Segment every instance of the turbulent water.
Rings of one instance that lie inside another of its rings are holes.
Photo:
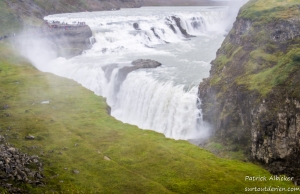
[[[58,58],[46,64],[35,65],[42,71],[51,72],[55,74],[75,80],[98,95],[104,96],[111,107],[111,115],[124,122],[136,125],[143,129],[150,129],[162,133],[167,137],[177,139],[193,139],[207,137],[209,128],[202,122],[199,106],[200,101],[197,96],[197,87],[201,80],[209,75],[210,63],[224,38],[224,25],[228,9],[220,7],[147,7],[136,9],[123,9],[118,11],[98,12],[90,12],[47,16],[45,19],[49,21],[58,21],[71,24],[83,21],[91,27],[96,41],[90,50],[85,51],[82,55],[70,59]],[[122,83],[118,82],[118,72],[121,67],[131,65],[131,61],[142,58],[156,60],[162,63],[162,66],[154,69],[140,69],[130,73]],[[102,68],[110,64],[118,64],[110,68]]]

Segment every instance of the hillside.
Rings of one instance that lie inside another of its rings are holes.
[[[264,163],[271,172],[279,174],[284,173],[297,178],[299,185],[300,171],[300,144],[299,139],[300,129],[299,125],[300,119],[299,110],[300,94],[299,86],[300,60],[300,10],[299,1],[295,0],[277,1],[267,0],[250,0],[241,10],[234,25],[217,53],[217,57],[212,63],[210,77],[200,84],[199,91],[205,120],[211,123],[215,127],[217,139],[226,144],[238,144],[255,160]]]

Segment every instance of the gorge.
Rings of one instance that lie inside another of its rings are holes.
[[[40,19],[49,14],[84,11],[84,13],[53,15],[44,18],[49,21],[58,21],[72,25],[79,22],[86,22],[91,29],[83,27],[79,39],[74,38],[79,31],[65,31],[61,29],[49,35],[23,39],[17,44],[10,39],[0,40],[0,141],[12,150],[17,149],[34,158],[39,158],[39,169],[34,165],[27,166],[30,172],[43,174],[42,185],[30,185],[14,178],[8,168],[0,168],[0,192],[9,192],[12,184],[19,191],[31,193],[61,192],[74,193],[241,193],[255,189],[272,188],[299,191],[293,184],[299,184],[298,121],[299,108],[298,95],[298,66],[299,7],[296,1],[271,1],[251,0],[242,8],[230,33],[224,25],[227,14],[225,7],[206,7],[140,8],[134,13],[133,9],[94,13],[89,10],[116,9],[120,7],[136,7],[137,1],[64,1],[22,0],[22,1],[0,1],[0,20],[3,27],[0,31],[1,36],[13,32],[25,25],[38,30],[43,24]],[[257,161],[262,162],[274,176],[259,166],[249,162],[220,158],[205,150],[180,139],[206,138],[212,132],[218,144],[212,144],[224,150],[229,145],[235,145]],[[293,178],[286,181],[250,182],[246,177],[284,178],[283,174]],[[91,33],[97,41],[91,46],[86,44]],[[10,168],[15,171],[14,155],[10,155]],[[125,123],[132,123],[144,129],[152,129],[165,135],[142,129]],[[107,114],[107,102],[111,107],[110,114],[123,122],[117,120]],[[56,45],[49,46],[48,36]],[[8,163],[0,157],[2,167]],[[68,45],[59,51],[57,45]],[[16,53],[18,49],[27,59]],[[145,69],[150,64],[156,68]],[[212,67],[209,73],[211,59]],[[12,149],[8,144],[14,144]]]

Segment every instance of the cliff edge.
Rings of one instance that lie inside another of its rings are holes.
[[[232,143],[240,145],[248,152],[252,159],[259,161],[265,164],[270,171],[275,174],[285,174],[297,178],[299,186],[300,170],[300,83],[300,4],[297,0],[283,1],[261,0],[251,0],[242,7],[232,28],[217,53],[216,59],[211,64],[210,77],[204,80],[199,87],[199,95],[202,101],[203,118],[214,126],[216,138],[225,143]]]

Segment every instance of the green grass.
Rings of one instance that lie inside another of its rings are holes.
[[[290,75],[296,72],[300,69],[300,63],[299,59],[300,53],[300,48],[296,48],[291,50],[283,56],[278,57],[276,65],[265,69],[256,73],[251,72],[247,75],[240,76],[237,80],[238,83],[247,85],[250,90],[255,90],[259,92],[262,96],[266,96],[274,87],[279,86],[285,84],[288,79],[289,79]],[[269,59],[267,59],[268,62],[277,58],[273,55],[271,58],[268,54],[266,54],[262,51],[255,51],[255,53],[260,53],[256,56],[262,56]],[[251,66],[251,63],[246,64]]]
[[[269,22],[279,19],[284,19],[289,18],[298,14],[299,10],[297,6],[299,4],[298,0],[263,0],[265,1],[257,0],[251,0],[240,10],[242,11],[238,18],[242,18],[246,19],[259,21],[263,24],[267,24]]]
[[[204,148],[210,151],[219,157],[224,158],[237,160],[244,161],[248,160],[244,152],[242,146],[241,148],[235,144],[233,143],[226,142],[226,145],[224,145],[224,143],[215,142],[216,139],[211,139],[210,142],[205,145]]]
[[[245,187],[281,186],[286,187],[293,184],[282,182],[244,182],[245,176],[271,176],[268,172],[260,167],[253,164],[219,158],[207,151],[183,141],[175,141],[155,132],[140,129],[116,120],[106,113],[106,104],[103,98],[97,96],[73,81],[46,73],[39,72],[23,59],[11,52],[7,45],[0,43],[0,54],[0,104],[2,108],[7,103],[11,108],[4,110],[0,109],[0,135],[7,134],[9,142],[27,153],[39,155],[44,165],[44,171],[46,183],[45,187],[32,187],[28,185],[22,186],[32,193],[121,193],[217,193],[243,193]],[[37,139],[30,141],[23,139],[28,134],[34,135]],[[45,100],[49,100],[51,104],[40,104]],[[72,173],[75,169],[80,171],[79,175]],[[8,126],[12,127],[12,131],[5,131]],[[6,113],[10,113],[10,117],[2,116]],[[110,161],[105,160],[104,156],[110,157]],[[36,149],[28,149],[34,145]]]

